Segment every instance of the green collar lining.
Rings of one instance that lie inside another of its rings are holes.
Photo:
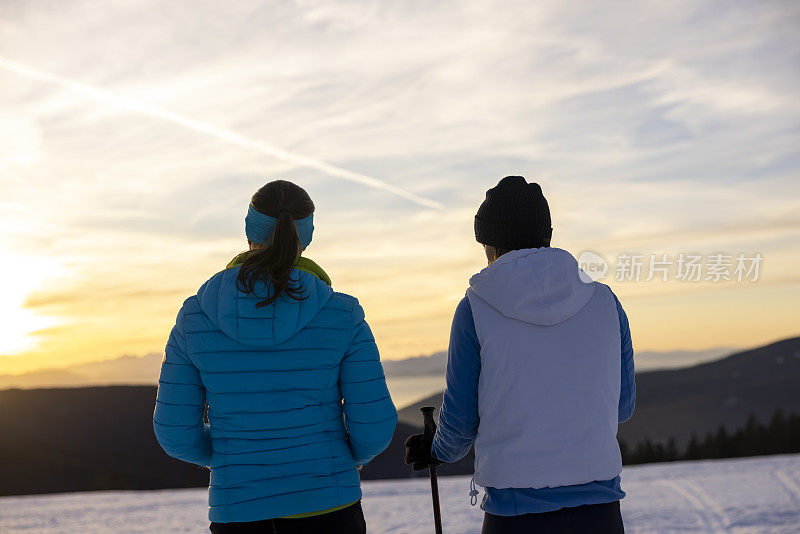
[[[294,264],[294,268],[313,275],[330,286],[332,285],[331,279],[325,271],[316,263],[313,260],[299,255]],[[244,251],[236,256],[227,264],[226,269],[233,268],[242,265],[246,259],[254,251]]]

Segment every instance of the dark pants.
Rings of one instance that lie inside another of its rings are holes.
[[[624,528],[620,511],[619,500],[611,503],[588,505],[570,508],[566,508],[552,512],[511,516],[498,516],[486,513],[483,524],[482,534],[521,534],[536,533],[559,534],[624,534]]]
[[[361,506],[360,501],[346,508],[321,515],[297,519],[282,519],[278,518],[251,522],[217,523],[211,522],[210,531],[214,534],[304,534],[366,534],[366,524]]]

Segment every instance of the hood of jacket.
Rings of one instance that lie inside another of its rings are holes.
[[[578,263],[569,252],[556,248],[544,247],[539,248],[516,250],[505,254],[470,279],[470,288],[480,298],[506,317],[538,325],[553,325],[563,322],[578,313],[587,303],[595,291],[596,283],[585,283],[581,280]]]
[[[257,308],[256,304],[268,294],[269,284],[258,282],[253,293],[245,293],[237,287],[236,278],[242,264],[235,259],[226,269],[216,274],[200,287],[197,294],[197,298],[203,311],[217,326],[223,333],[245,345],[263,347],[279,344],[289,339],[301,330],[315,317],[331,298],[333,291],[329,284],[320,278],[328,278],[317,266],[321,274],[317,275],[304,263],[297,265],[291,272],[290,276],[294,284],[302,285],[304,300],[299,300],[283,295],[270,305]]]

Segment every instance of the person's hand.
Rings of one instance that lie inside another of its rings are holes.
[[[415,471],[422,470],[432,466],[436,466],[442,463],[432,452],[432,438],[426,438],[424,434],[415,434],[408,437],[405,443],[406,450],[404,462],[411,467]]]

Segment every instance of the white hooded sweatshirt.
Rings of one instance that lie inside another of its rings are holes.
[[[498,488],[537,488],[567,486],[614,478],[621,473],[621,454],[616,439],[620,390],[621,347],[619,319],[614,296],[608,287],[598,282],[582,282],[576,260],[566,251],[554,247],[511,251],[471,278],[468,294],[480,347],[481,366],[478,390],[479,429],[475,444],[475,480],[480,486]]]

